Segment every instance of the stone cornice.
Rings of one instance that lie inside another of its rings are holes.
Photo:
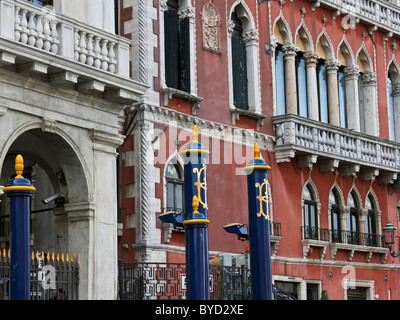
[[[217,139],[223,139],[224,141],[236,143],[252,147],[255,142],[259,143],[260,148],[264,150],[273,151],[273,144],[276,138],[262,133],[212,121],[203,119],[159,106],[158,106],[139,103],[131,106],[131,110],[137,112],[136,117],[137,121],[141,120],[145,120],[156,123],[173,126],[181,130],[191,131],[194,125],[198,126],[201,135],[205,137]]]

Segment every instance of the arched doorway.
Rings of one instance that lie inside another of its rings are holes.
[[[4,158],[1,172],[0,185],[4,186],[14,173],[14,163],[16,155],[20,154],[24,156],[25,169],[24,175],[34,183],[37,189],[32,201],[31,234],[31,242],[32,250],[63,252],[67,253],[69,249],[68,245],[67,214],[64,205],[70,203],[88,202],[88,186],[84,169],[76,152],[71,145],[60,134],[43,132],[40,128],[28,130],[20,134],[11,144]],[[3,194],[0,216],[7,216],[7,200]],[[2,241],[2,247],[8,246],[3,236]]]

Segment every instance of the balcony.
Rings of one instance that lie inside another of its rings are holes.
[[[129,40],[79,22],[71,18],[23,0],[0,0],[0,67],[8,69],[30,77],[34,76],[41,77],[46,76],[49,82],[59,85],[74,87],[81,92],[101,94],[104,99],[121,103],[129,103],[137,101],[147,88],[129,78]]]
[[[342,177],[353,176],[359,173],[363,181],[372,180],[378,177],[381,184],[398,183],[398,175],[400,171],[400,144],[395,142],[323,123],[295,115],[283,115],[272,118],[277,137],[275,149],[277,162],[289,162],[292,158],[297,157],[300,168],[311,167],[319,160],[320,172],[332,172],[340,166]]]
[[[301,229],[302,234],[303,256],[305,259],[310,252],[311,247],[318,247],[320,250],[320,259],[323,260],[325,255],[328,244],[330,245],[331,255],[331,259],[334,260],[338,249],[347,251],[348,260],[352,261],[355,252],[364,252],[366,255],[366,262],[369,262],[373,253],[380,254],[382,264],[386,261],[388,253],[388,249],[384,247],[383,236],[381,235],[351,231],[341,230],[330,230],[325,228],[321,228],[308,226],[302,226]]]
[[[390,1],[374,0],[309,0],[312,4],[313,9],[320,7],[326,7],[333,11],[333,17],[335,18],[342,14],[345,16],[349,14],[348,19],[345,23],[350,27],[354,27],[354,24],[361,21],[369,27],[369,31],[373,32],[379,29],[386,33],[389,38],[394,34],[400,34],[400,7],[389,2]]]

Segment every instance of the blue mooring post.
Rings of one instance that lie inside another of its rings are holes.
[[[209,221],[208,216],[207,193],[207,177],[206,160],[210,152],[205,150],[203,145],[198,142],[198,131],[197,126],[193,126],[193,141],[181,153],[185,161],[184,168],[185,212],[185,219],[184,224],[185,230],[186,264],[186,273],[187,295],[187,300],[210,300],[209,275],[209,261],[208,228]]]
[[[271,169],[260,156],[259,144],[255,144],[254,149],[254,157],[244,169],[247,175],[248,189],[249,225],[250,257],[250,263],[252,290],[252,300],[272,300],[272,281],[271,260],[270,237],[270,219],[269,215],[268,182],[268,173]]]
[[[22,177],[24,167],[22,155],[17,155],[15,162],[16,177],[10,180],[6,187],[3,190],[10,199],[10,249],[11,253],[10,274],[10,300],[30,300],[30,268],[31,264],[30,253],[30,204],[31,198],[36,190],[31,184],[29,180]]]

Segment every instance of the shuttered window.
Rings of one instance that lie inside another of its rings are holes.
[[[166,84],[168,87],[178,89],[190,93],[190,38],[189,17],[179,19],[178,12],[179,6],[177,0],[168,0],[164,13],[165,51],[165,72]]]
[[[234,23],[234,27],[231,40],[232,42],[232,65],[233,87],[233,92],[234,104],[236,108],[247,110],[248,108],[248,94],[247,71],[246,46],[242,35],[243,31],[242,24],[240,20],[237,16],[236,12],[233,12],[231,19]]]

